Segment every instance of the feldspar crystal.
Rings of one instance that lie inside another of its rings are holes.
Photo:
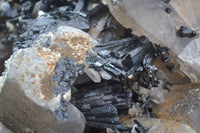
[[[60,97],[59,95],[57,96],[52,93],[55,87],[56,87],[56,83],[55,83],[50,80],[51,78],[54,74],[54,68],[56,64],[60,57],[60,55],[50,51],[49,49],[45,48],[29,48],[25,49],[21,49],[14,53],[8,61],[6,61],[6,72],[4,72],[4,75],[1,88],[1,91],[3,91],[3,87],[11,82],[15,82],[16,86],[21,88],[27,96],[31,99],[36,103],[44,107],[48,107],[49,108],[53,111],[59,104]]]
[[[14,53],[11,57],[6,63],[6,69],[0,83],[1,86],[0,91],[0,120],[8,127],[12,130],[20,133],[28,131],[41,132],[46,132],[63,133],[67,130],[71,130],[71,132],[77,132],[82,133],[84,129],[85,122],[84,117],[80,111],[71,104],[66,105],[68,117],[62,121],[58,121],[54,115],[54,111],[60,108],[60,102],[61,96],[60,94],[56,95],[54,94],[54,90],[58,83],[52,81],[51,79],[54,74],[54,70],[56,63],[60,59],[60,54],[53,52],[47,48],[37,47],[39,48],[31,48],[21,49]],[[81,128],[73,128],[73,126],[77,126]]]
[[[148,132],[146,133],[197,133],[197,132],[187,125],[177,122],[166,120],[150,118],[151,119],[143,118],[138,118],[137,121],[139,121],[141,125],[135,125],[137,124],[133,121],[136,119],[125,120],[124,123],[125,124],[129,126],[129,127],[133,127],[132,132],[130,133],[139,133],[135,130],[133,129],[136,127],[141,126],[147,131],[148,129]],[[143,132],[141,133],[145,133],[147,132]]]
[[[177,57],[187,48],[190,43],[194,38],[182,38],[177,35],[178,29],[182,26],[188,27],[190,29],[195,30],[199,30],[200,26],[200,11],[198,10],[198,6],[200,3],[198,0],[174,0],[169,2],[168,4],[160,0],[118,0],[116,3],[111,0],[101,0],[108,5],[110,10],[113,15],[121,24],[127,28],[131,28],[133,33],[139,36],[144,35],[150,38],[150,40],[155,42],[167,46],[178,56],[174,56],[176,62],[184,66],[183,72],[190,77],[192,82],[199,82],[200,78],[200,72],[198,67],[198,71],[194,70],[194,66],[198,66],[198,63],[192,64],[188,62],[181,57],[182,61]],[[170,14],[165,12],[166,6],[173,10]]]
[[[157,118],[172,120],[181,122],[190,126],[198,132],[200,132],[200,126],[199,128],[200,118],[200,93],[199,84],[198,86],[196,85],[186,84],[188,85],[180,85],[174,86],[169,90],[171,90],[166,96],[165,102],[159,105],[153,109],[153,112],[159,117]]]
[[[47,47],[56,52],[60,52],[63,57],[66,57],[74,59],[78,63],[83,64],[87,53],[88,53],[95,44],[94,40],[90,37],[90,35],[78,29],[72,27],[66,26],[61,26],[57,28],[56,32],[49,32],[45,34],[40,35],[39,39],[34,42],[33,46],[40,46]]]
[[[66,26],[60,26],[56,30],[47,32],[47,33],[39,35],[37,39],[32,41],[28,48],[16,50],[13,54],[6,62],[6,69],[0,81],[0,119],[7,127],[20,133],[29,131],[47,133],[47,132],[58,133],[63,133],[67,131],[78,133],[82,133],[85,126],[85,119],[82,113],[75,107],[72,104],[68,103],[71,97],[71,88],[79,74],[83,73],[83,66],[85,57],[87,53],[95,43],[88,34],[78,29]]]

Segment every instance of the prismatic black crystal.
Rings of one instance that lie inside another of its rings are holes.
[[[191,38],[196,36],[196,31],[195,31],[191,29],[186,28],[188,27],[183,26],[182,25],[178,31],[179,36],[182,37],[186,37]]]
[[[78,91],[73,94],[72,99],[72,103],[80,109],[84,114],[86,118],[87,122],[86,121],[87,126],[91,127],[100,128],[104,129],[107,128],[115,129],[120,131],[122,130],[124,131],[129,129],[119,122],[119,111],[124,110],[126,110],[130,108],[132,104],[132,92],[130,91],[125,91],[121,83],[116,81],[104,81],[101,83],[86,83],[81,85],[77,85]]]
[[[170,58],[166,57],[166,53],[168,53],[169,48],[165,47],[161,47],[160,45],[154,44],[154,45],[150,42],[148,38],[144,36],[140,36],[142,37],[131,37],[119,40],[107,42],[102,44],[98,44],[94,49],[94,50],[97,54],[98,55],[94,55],[88,54],[86,61],[89,67],[94,69],[97,71],[104,71],[108,73],[114,77],[119,79],[122,80],[127,80],[130,75],[133,74],[134,76],[135,81],[139,82],[140,85],[144,87],[150,89],[151,87],[155,87],[158,85],[158,81],[154,73],[154,71],[158,69],[156,67],[151,65],[152,62],[155,57],[160,56],[163,62],[169,62]]]
[[[169,0],[160,0],[166,3],[169,3],[171,1]]]
[[[173,11],[169,8],[166,8],[165,11],[169,14]]]
[[[134,123],[137,124],[137,127],[135,128],[137,132],[138,133],[147,133],[147,129],[146,131],[145,129],[142,125],[138,120],[134,120]]]
[[[131,73],[135,72],[140,68],[147,68],[149,67],[154,56],[155,49],[154,48],[152,44],[147,37],[143,36],[138,39],[138,38],[133,37],[122,39],[123,40],[112,41],[102,44],[96,46],[95,51],[97,52],[97,56],[93,57],[89,56],[86,60],[90,67],[94,68],[98,71],[99,70],[103,70],[107,72],[113,76],[122,79],[126,79]]]

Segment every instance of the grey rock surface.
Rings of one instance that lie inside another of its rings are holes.
[[[13,133],[8,129],[7,129],[0,121],[0,133]]]

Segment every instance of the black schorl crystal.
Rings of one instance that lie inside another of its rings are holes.
[[[140,43],[145,44],[149,43],[149,39],[145,36],[142,36],[139,38],[140,42]]]
[[[170,8],[167,8],[165,9],[166,13],[170,14],[172,11]]]
[[[92,9],[88,11],[88,16],[91,17],[97,15],[99,15],[97,14],[103,10],[109,10],[107,6],[101,3],[100,2],[97,6]]]
[[[67,102],[63,99],[63,95],[61,98],[60,105],[58,108],[58,109],[55,110],[55,117],[59,120],[61,121],[66,119],[68,115],[67,110]]]
[[[55,70],[55,74],[52,78],[52,82],[53,81],[58,83],[58,85],[55,89],[54,92],[56,95],[61,94],[60,108],[59,106],[59,108],[55,110],[55,115],[58,120],[65,120],[67,117],[67,102],[64,100],[63,95],[70,89],[71,89],[75,82],[79,74],[83,74],[84,70],[83,71],[83,66],[79,64],[75,65],[75,61],[66,57],[61,59],[57,62],[54,72]]]
[[[122,62],[123,66],[129,69],[131,69],[133,67],[133,63],[130,55],[129,53],[124,60]]]
[[[58,86],[55,88],[54,93],[57,94],[65,94],[65,92],[67,92],[74,84],[79,74],[83,74],[84,70],[83,71],[83,66],[79,64],[75,65],[75,61],[72,59],[70,59],[66,57],[61,59],[57,62],[55,69],[55,74],[52,79],[53,81],[58,83]]]
[[[188,27],[183,26],[182,25],[178,31],[179,36],[182,37],[186,37],[191,38],[196,36],[196,31],[195,31],[191,29],[186,28]]]
[[[138,120],[134,120],[135,124],[137,124],[137,127],[134,129],[138,132],[136,133],[147,133],[147,132],[140,122]]]
[[[23,48],[31,47],[33,43],[33,41],[38,39],[39,35],[46,33],[50,31],[55,31],[58,24],[56,20],[52,19],[52,17],[42,17],[38,19],[28,19],[20,21],[20,22],[17,27],[17,31],[16,29],[14,33],[15,36],[14,51],[18,49]]]
[[[93,50],[97,52],[97,56],[88,54],[86,60],[87,64],[89,64],[89,67],[94,69],[97,71],[101,71],[101,70],[105,71],[110,74],[114,77],[118,78],[121,80],[127,80],[130,74],[134,74],[134,79],[142,86],[146,88],[151,89],[151,87],[155,87],[158,85],[158,81],[156,75],[155,77],[154,71],[158,69],[156,67],[151,65],[151,63],[155,57],[160,56],[161,56],[163,62],[169,62],[171,58],[167,58],[166,53],[168,54],[168,52],[169,48],[165,47],[161,47],[160,45],[155,44],[155,46],[151,43],[147,37],[143,36],[139,38],[135,37],[131,37],[119,40],[107,42],[102,44],[98,44]]]
[[[0,76],[1,76],[5,68],[4,62],[9,58],[12,53],[12,45],[13,43],[11,38],[10,40],[7,36],[6,38],[0,39]]]
[[[166,62],[170,61],[170,58],[162,56],[161,58],[162,62],[166,63]]]
[[[109,73],[115,77],[122,79],[126,79],[130,74],[137,71],[139,67],[143,66],[145,68],[150,66],[152,59],[154,56],[154,49],[152,44],[147,37],[143,36],[138,39],[139,38],[132,37],[114,41],[111,41],[103,44],[97,45],[95,49],[94,49],[97,53],[96,60],[95,60],[89,56],[88,55],[86,60],[90,67],[95,68],[97,68],[95,64],[96,61],[98,61],[102,64],[100,68],[98,67],[98,71],[103,69],[104,70]],[[148,63],[143,63],[143,60],[148,58],[149,59],[150,59]]]
[[[170,71],[174,71],[175,69],[175,67],[173,63],[170,63],[166,65],[167,69]]]
[[[26,15],[29,14],[30,16],[33,7],[31,1],[28,1],[22,4],[22,5],[25,15],[20,16],[20,17],[24,18],[18,22],[19,16],[16,17],[16,21],[14,27],[15,25],[14,36],[15,41],[14,44],[14,51],[18,49],[23,48],[31,47],[33,43],[33,41],[37,40],[41,34],[44,34],[48,32],[52,32],[54,33],[59,26],[65,25],[77,28],[83,30],[88,30],[90,27],[88,19],[81,16],[73,12],[74,8],[75,7],[72,8],[70,3],[74,3],[73,1],[69,2],[64,2],[64,1],[60,3],[57,1],[53,0],[49,1],[45,0],[42,3],[40,0],[40,3],[49,5],[46,7],[49,12],[47,12],[43,15],[36,19]],[[60,6],[58,5],[63,3],[64,3],[64,5],[59,5],[63,7],[59,7],[51,9],[50,5],[54,3],[57,4],[56,6]],[[48,47],[48,43],[51,43],[51,40],[46,44]],[[36,16],[39,16],[36,12]],[[34,5],[36,6],[38,3]],[[15,13],[11,14],[14,15],[14,14]]]
[[[166,89],[170,91],[170,89],[172,85],[171,82],[170,84],[166,78],[164,81],[164,89]]]
[[[72,103],[76,106],[83,112],[86,118],[86,125],[90,127],[101,128],[103,129],[108,128],[126,131],[127,130],[129,130],[123,126],[124,125],[119,122],[119,117],[118,115],[120,110],[126,110],[131,107],[132,103],[132,92],[126,92],[123,88],[122,84],[120,82],[114,81],[103,81],[103,82],[96,84],[98,83],[91,83],[91,82],[76,86],[78,90],[73,94],[72,95]]]
[[[160,0],[166,3],[169,3],[171,1],[169,0]]]

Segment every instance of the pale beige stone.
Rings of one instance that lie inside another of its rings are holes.
[[[142,125],[145,129],[149,129],[148,133],[197,133],[197,132],[187,125],[177,122],[173,121],[159,119],[149,118],[136,118]],[[124,121],[125,124],[129,126],[129,127],[134,127],[136,126],[134,122],[134,118],[132,118],[132,119]],[[132,129],[132,133],[136,133],[138,132],[135,132],[134,128]]]

